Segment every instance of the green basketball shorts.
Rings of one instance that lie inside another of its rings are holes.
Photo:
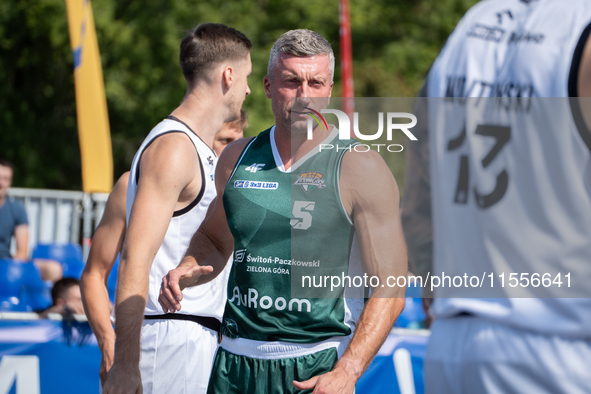
[[[228,342],[250,344],[260,342],[241,339],[231,339],[224,337],[222,344],[218,349],[215,359],[208,387],[208,394],[229,393],[243,394],[247,393],[266,394],[311,393],[312,390],[297,391],[294,387],[292,381],[305,381],[313,377],[331,371],[338,360],[340,351],[346,347],[346,340],[324,341],[337,346],[327,346],[307,347],[303,349],[298,344],[288,344],[284,342],[271,342],[263,346],[267,348],[272,347],[271,352],[245,351],[234,351],[244,349],[239,347],[227,346]],[[282,347],[288,348],[283,351]]]

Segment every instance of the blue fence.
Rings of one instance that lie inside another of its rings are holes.
[[[98,393],[100,384],[98,374],[100,363],[100,352],[95,338],[86,322],[41,320],[21,321],[0,320],[0,394],[52,394],[75,393]],[[423,393],[422,362],[428,337],[424,330],[408,330],[396,329],[389,337],[373,362],[357,385],[357,394],[389,393],[418,394]],[[24,317],[34,315],[20,314]]]
[[[100,384],[98,374],[100,363],[100,353],[95,337],[91,334],[88,323],[44,320],[34,321],[0,321],[0,394],[73,393],[98,393]]]

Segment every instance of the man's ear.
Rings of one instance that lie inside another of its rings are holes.
[[[229,90],[232,85],[234,81],[235,76],[234,69],[229,65],[225,65],[222,71],[222,86],[224,87],[224,91]]]
[[[328,98],[329,96],[329,98],[332,97],[332,90],[334,86],[334,81],[332,81],[330,87]]]
[[[61,298],[56,298],[55,305],[58,306],[62,306],[66,304],[64,303],[66,303],[64,299],[60,297]]]
[[[265,76],[263,80],[264,84],[264,88],[266,95],[266,97],[270,99],[272,98],[271,91],[271,82],[269,76]]]

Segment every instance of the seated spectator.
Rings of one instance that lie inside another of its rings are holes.
[[[50,313],[58,313],[64,315],[71,315],[73,314],[84,315],[84,311],[80,288],[80,280],[73,278],[63,278],[56,282],[51,292],[53,303],[53,305],[38,315],[42,318],[47,318]]]
[[[19,203],[11,200],[7,198],[8,189],[11,187],[13,174],[13,165],[7,160],[0,158],[0,258],[13,258],[17,260],[28,260],[28,222],[26,212],[23,206]],[[35,259],[34,263],[40,271],[43,280],[55,282],[62,277],[63,273],[61,264],[53,260],[39,259]],[[14,256],[11,256],[10,249],[11,240],[14,235],[16,246],[16,252]]]

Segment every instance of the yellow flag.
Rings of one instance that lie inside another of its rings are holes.
[[[112,150],[104,85],[98,45],[90,0],[66,0],[70,40],[74,61],[74,68],[76,99],[78,132],[81,155],[83,188],[84,192],[110,192],[113,184],[113,167]]]

